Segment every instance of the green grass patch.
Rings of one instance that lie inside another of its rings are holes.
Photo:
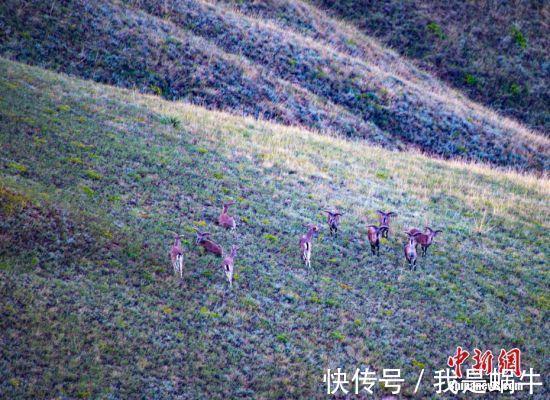
[[[9,162],[8,164],[8,168],[12,171],[18,173],[24,174],[24,173],[28,172],[28,167],[22,164],[14,162]]]
[[[103,178],[101,174],[96,171],[92,170],[86,170],[85,173],[86,177],[93,180],[100,180]]]

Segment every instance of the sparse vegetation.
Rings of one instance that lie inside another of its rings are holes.
[[[522,93],[522,89],[520,85],[519,84],[514,82],[515,83],[510,84],[509,89],[509,93],[514,96],[518,96]]]
[[[362,0],[335,1],[327,0],[310,0],[311,6],[291,7],[291,0],[270,1],[268,6],[255,2],[244,2],[235,6],[251,14],[256,13],[299,30],[306,26],[313,26],[306,31],[312,36],[327,38],[322,28],[324,18],[316,14],[314,6],[318,6],[334,16],[348,20],[367,34],[375,37],[401,54],[416,60],[423,67],[436,72],[439,77],[465,93],[472,99],[499,110],[506,115],[516,118],[534,128],[547,133],[549,128],[547,89],[549,85],[548,74],[544,66],[548,51],[547,34],[547,6],[544,1],[526,2],[508,2],[504,1],[484,2],[470,1],[454,2],[443,2],[436,0],[382,0],[378,1]],[[502,82],[518,79],[534,89],[521,101],[503,101],[501,88]],[[463,78],[467,72],[482,79],[479,85],[473,86]],[[276,18],[277,9],[285,9],[285,19]]]
[[[180,120],[177,117],[173,116],[163,116],[160,118],[160,122],[163,124],[170,125],[175,128],[179,128],[181,124]]]
[[[453,346],[490,349],[521,347],[523,365],[543,374],[548,368],[550,217],[547,140],[510,121],[502,122],[488,110],[460,99],[429,76],[351,29],[325,17],[308,3],[282,1],[238,2],[242,15],[215,1],[17,2],[0,3],[0,52],[5,55],[113,85],[109,86],[0,58],[0,393],[0,399],[72,398],[326,398],[322,375],[326,368],[402,368],[402,396],[411,398],[420,368],[427,368],[418,399],[434,395],[428,376],[445,366]],[[417,271],[410,271],[404,258],[405,228],[426,225],[445,228],[425,257],[418,255]],[[380,219],[376,210],[397,210],[388,239],[381,236],[381,257],[371,256],[365,226]],[[238,244],[231,289],[215,253],[196,243],[197,231],[207,232],[226,252]],[[531,101],[529,81],[520,76],[498,82],[506,101]],[[312,269],[305,268],[298,245],[306,222],[323,227],[313,242]],[[393,151],[411,146],[447,157],[461,155],[493,164],[537,171],[538,175],[457,160],[439,160],[415,151]],[[329,235],[324,206],[345,210],[336,236]],[[239,222],[234,230],[219,223],[220,204],[235,200],[231,215]],[[333,135],[333,131],[387,145],[388,149]],[[183,254],[182,279],[171,264],[171,255]],[[486,75],[469,66],[476,87],[486,85]],[[455,30],[436,17],[451,47]],[[530,44],[522,51],[528,54],[537,43],[521,23]],[[193,100],[207,107],[165,99]],[[416,26],[426,38],[426,20]],[[278,124],[249,116],[260,116],[284,123]],[[266,22],[277,10],[276,25]],[[239,111],[235,116],[212,108]],[[547,384],[537,395],[547,398]]]
[[[466,73],[464,79],[466,84],[472,86],[474,86],[478,84],[478,79],[473,75],[469,73]]]
[[[440,39],[445,39],[445,35],[440,25],[432,21],[433,22],[428,23],[426,27],[432,34],[436,36]]]
[[[91,170],[87,170],[86,172],[85,170],[85,175],[90,179],[94,180],[98,180],[102,179],[102,178],[101,174],[96,171]]]
[[[169,99],[180,99],[206,106],[293,125],[307,126],[327,134],[358,138],[393,149],[413,147],[444,158],[463,157],[517,169],[543,171],[548,168],[548,139],[463,99],[429,75],[345,25],[331,19],[311,5],[300,2],[291,5],[285,0],[274,2],[243,2],[235,5],[241,14],[223,2],[174,0],[161,4],[157,0],[108,2],[103,0],[91,3],[23,1],[25,13],[16,12],[22,7],[20,0],[9,0],[0,4],[0,14],[6,17],[0,27],[0,55],[105,83],[136,89]],[[463,68],[441,73],[455,84],[466,89],[476,99],[487,99],[497,90],[502,102],[494,106],[516,115],[523,115],[536,126],[547,126],[541,109],[546,105],[537,80],[525,75],[522,67],[517,74],[508,73],[515,63],[487,71],[469,63]],[[436,50],[454,60],[447,52],[455,50],[456,32],[447,28],[448,22],[436,17],[414,22],[414,41],[403,40],[413,52],[416,44],[428,50],[425,60],[431,61],[430,51]],[[58,120],[68,114],[77,118],[72,102],[52,107]],[[524,87],[534,88],[517,96],[506,92],[512,77]],[[162,123],[179,129],[181,122],[170,113],[158,117]],[[464,83],[465,72],[480,78],[478,84]],[[461,131],[461,142],[457,144],[451,132]],[[461,62],[437,64],[459,66]],[[526,54],[526,60],[538,60]]]
[[[514,41],[520,48],[525,49],[527,46],[527,41],[525,37],[518,27],[514,26],[511,29],[512,37]]]
[[[26,173],[28,170],[28,168],[24,165],[14,162],[9,162],[7,167],[13,171],[20,173]]]

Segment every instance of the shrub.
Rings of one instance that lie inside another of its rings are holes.
[[[445,35],[440,25],[434,22],[431,22],[426,25],[427,30],[436,36],[441,39],[445,39]]]
[[[508,90],[511,95],[515,96],[519,96],[521,93],[522,89],[520,85],[516,83],[512,83],[509,87],[509,89]]]
[[[2,187],[0,187],[0,212],[5,215],[11,215],[18,211],[27,206],[29,199],[21,194],[17,193]]]
[[[348,46],[356,47],[357,46],[357,42],[352,38],[347,38],[345,42]]]
[[[81,158],[77,157],[70,157],[66,160],[71,163],[76,164],[82,165],[83,164],[83,160]]]
[[[514,41],[520,48],[525,49],[527,45],[527,41],[525,37],[518,27],[514,26],[511,29],[511,34]]]
[[[470,86],[474,86],[478,84],[478,79],[473,75],[469,73],[466,73],[464,79],[465,83]]]
[[[102,179],[102,175],[97,172],[93,170],[87,170],[85,173],[87,177],[94,180],[98,180]]]
[[[387,180],[389,177],[389,172],[386,170],[380,170],[375,173],[375,175],[376,177],[383,180]]]
[[[276,243],[278,240],[278,239],[275,235],[267,233],[265,234],[264,235],[264,239],[272,243]]]
[[[81,190],[89,197],[94,197],[95,195],[95,191],[89,187],[85,185],[83,185],[82,187],[81,185]]]
[[[325,305],[329,306],[330,307],[337,307],[339,303],[338,302],[337,300],[332,298],[329,298],[325,300]]]
[[[160,119],[160,123],[166,125],[170,125],[174,127],[174,128],[178,128],[181,126],[181,122],[177,117],[173,116],[161,116]]]
[[[311,295],[309,301],[310,299],[310,302],[318,304],[322,301],[320,299],[316,294],[312,294],[314,295]]]
[[[278,334],[276,337],[276,339],[280,342],[284,343],[284,344],[288,343],[289,339],[287,335],[285,334]]]
[[[22,173],[26,173],[28,170],[28,168],[24,165],[14,162],[9,162],[8,164],[8,168],[13,171],[15,172]]]
[[[151,85],[150,88],[150,89],[155,95],[160,96],[162,95],[162,89],[159,87],[155,85]]]

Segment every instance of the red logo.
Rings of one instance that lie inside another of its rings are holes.
[[[517,377],[521,377],[521,352],[518,348],[514,348],[507,352],[505,349],[501,349],[498,359],[498,371],[500,374],[504,370],[511,370]]]
[[[459,346],[458,345],[456,352],[454,356],[448,358],[448,366],[450,367],[454,367],[455,373],[455,375],[459,378],[463,377],[462,376],[461,366],[464,362],[469,356],[470,354],[469,352],[464,350]]]
[[[484,373],[489,374],[492,372],[493,367],[493,356],[492,351],[488,350],[483,353],[479,349],[475,348],[474,353],[473,359],[476,363],[472,367],[473,369],[482,370]]]

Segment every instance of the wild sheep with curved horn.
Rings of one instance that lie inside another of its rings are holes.
[[[175,274],[180,276],[180,280],[183,274],[183,251],[181,243],[181,238],[179,234],[172,232],[174,237],[174,241],[172,246],[170,250],[170,257]]]
[[[337,236],[339,226],[340,222],[340,217],[344,215],[342,212],[335,210],[323,210],[327,215],[327,222],[329,226],[330,232],[331,235],[335,234]]]
[[[379,213],[379,218],[380,226],[387,226],[388,230],[385,230],[383,237],[387,239],[388,237],[389,229],[390,225],[391,219],[397,217],[397,213],[392,211],[384,212],[386,211],[377,210],[378,215]]]
[[[319,229],[316,225],[310,224],[306,225],[308,228],[307,233],[303,235],[300,239],[299,244],[302,257],[304,262],[307,267],[311,267],[311,259],[312,239],[315,233],[317,233]]]
[[[379,255],[380,249],[380,239],[388,229],[388,227],[383,225],[381,226],[369,225],[367,231],[367,237],[371,247],[371,251],[372,255]]]
[[[210,233],[206,232],[197,232],[196,244],[203,247],[206,251],[211,253],[217,256],[221,257],[223,253],[222,247],[211,239],[210,238]]]

